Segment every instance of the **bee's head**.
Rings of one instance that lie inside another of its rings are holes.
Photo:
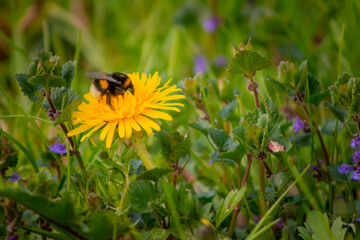
[[[126,81],[129,77],[125,74],[117,72],[113,72],[115,73],[112,73],[112,76],[113,78],[121,83],[125,83]]]

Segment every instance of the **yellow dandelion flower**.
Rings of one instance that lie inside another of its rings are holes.
[[[167,102],[173,100],[182,99],[186,96],[179,94],[170,94],[181,90],[174,85],[169,87],[171,79],[167,81],[165,85],[160,88],[161,79],[156,72],[153,76],[142,73],[140,77],[139,73],[127,74],[134,86],[134,94],[128,91],[123,95],[111,96],[111,102],[113,109],[106,103],[106,95],[96,99],[91,93],[85,94],[84,96],[88,103],[83,102],[79,105],[78,110],[73,113],[74,124],[81,124],[68,133],[68,137],[88,131],[81,139],[82,142],[93,133],[102,128],[100,136],[100,140],[106,140],[106,147],[110,149],[114,135],[118,134],[120,138],[131,138],[133,131],[140,131],[144,129],[148,135],[152,135],[153,129],[159,132],[160,126],[153,119],[162,119],[171,121],[172,117],[167,113],[160,110],[169,110],[180,111],[178,107],[183,106],[181,103]]]

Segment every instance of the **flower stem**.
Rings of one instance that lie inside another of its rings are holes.
[[[71,146],[72,150],[73,150],[78,162],[82,172],[84,179],[86,179],[86,171],[80,154],[77,148],[76,144],[73,139],[74,138],[68,137],[68,130],[64,123],[60,123],[60,126],[66,137]],[[51,98],[51,90],[49,89],[46,93],[46,97],[53,114],[57,111],[55,106]]]
[[[255,75],[251,75],[249,78],[250,82],[251,81],[253,93],[254,95],[255,104],[256,108],[260,108],[259,96],[258,95],[257,90],[253,76]]]
[[[138,139],[134,139],[134,146],[137,153],[144,165],[147,170],[150,170],[156,167],[156,166],[152,160],[150,155],[147,150],[144,144],[139,141]]]

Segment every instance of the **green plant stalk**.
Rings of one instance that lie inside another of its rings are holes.
[[[205,93],[204,88],[202,88],[202,93],[204,100],[208,115],[209,115],[212,127],[213,128],[215,128],[216,127],[213,116],[210,110],[209,103],[208,105],[207,97]]]
[[[340,39],[339,44],[338,62],[337,73],[337,77],[339,77],[341,73],[341,68],[342,54],[342,50],[344,34],[345,24],[343,23],[341,31]]]
[[[0,119],[4,119],[19,118],[33,118],[33,119],[41,121],[50,125],[53,126],[53,122],[50,121],[42,118],[29,115],[30,116],[20,115],[7,115],[3,116],[0,116]]]
[[[303,174],[305,174],[308,169],[309,169],[310,165],[308,165],[303,171],[300,175],[298,175],[296,179],[287,189],[277,200],[270,208],[260,220],[248,236],[247,240],[248,239],[254,239],[254,236],[259,232],[258,230],[264,225],[267,220],[267,219],[277,207],[285,197],[286,195],[295,184],[302,178]]]
[[[176,228],[180,237],[180,239],[186,239],[182,224],[181,225],[180,218],[180,217],[176,207],[175,198],[174,200],[171,191],[171,187],[169,183],[165,181],[162,181],[162,186],[164,190],[164,192],[166,196],[167,201],[170,207],[171,213],[173,217]],[[170,217],[169,220],[170,222]]]
[[[335,160],[335,151],[337,144],[337,140],[338,132],[337,134],[338,124],[338,120],[336,120],[336,122],[334,134],[334,145],[331,156],[331,163],[329,164],[333,165]],[[333,205],[334,193],[334,189],[333,187],[329,187],[330,194],[329,205],[329,213],[332,214],[333,210]],[[331,180],[330,183],[332,186]]]
[[[241,202],[240,202],[237,207],[233,210],[231,220],[229,227],[228,234],[230,237],[232,236],[235,228],[237,217],[241,209]],[[244,186],[247,182],[249,175],[252,162],[252,156],[249,154],[247,154],[247,165],[245,171],[244,176],[241,181],[241,186],[239,189]],[[244,198],[245,204],[249,213],[249,216],[251,216],[251,212],[249,207],[247,203],[246,196]],[[240,164],[238,164],[238,166],[240,169],[239,174],[239,178],[241,178],[241,171]]]
[[[82,174],[83,178],[86,179],[86,172],[84,164],[81,157],[80,153],[77,148],[76,144],[72,137],[70,137],[66,134],[68,134],[68,130],[64,123],[61,123],[60,126],[67,139],[71,146],[72,150],[73,150],[79,164]],[[49,91],[46,91],[46,98],[53,113],[56,113],[57,111],[55,106],[51,98],[51,90],[47,90]]]
[[[67,161],[67,189],[70,193],[71,189],[70,191],[71,177],[71,165],[70,152],[70,148],[69,143],[66,143],[66,147],[67,151],[66,153]]]
[[[259,169],[260,187],[259,201],[260,205],[260,216],[263,217],[266,211],[265,194],[265,169],[263,164],[261,160],[259,163]]]
[[[140,158],[144,165],[147,170],[150,170],[156,167],[156,166],[152,160],[150,155],[147,150],[144,144],[139,141],[141,140],[134,138],[134,146],[135,150]]]
[[[356,213],[356,209],[353,195],[351,190],[352,188],[351,183],[351,179],[347,184],[347,188],[349,192],[351,202],[354,210],[355,210],[355,215]]]
[[[179,34],[178,27],[175,26],[172,30],[171,37],[170,48],[169,55],[167,72],[168,76],[174,76],[176,67],[176,62],[178,53],[179,45]]]

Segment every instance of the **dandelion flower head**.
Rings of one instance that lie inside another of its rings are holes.
[[[91,93],[85,94],[84,96],[88,103],[83,102],[79,105],[78,110],[73,113],[74,123],[80,125],[68,133],[68,136],[76,135],[84,132],[88,132],[80,139],[83,141],[97,130],[102,129],[100,136],[100,140],[105,140],[107,149],[111,147],[114,134],[118,134],[119,138],[125,138],[129,139],[132,135],[133,131],[140,131],[144,129],[148,135],[152,135],[153,129],[159,132],[160,126],[152,119],[160,119],[172,121],[172,117],[161,110],[167,110],[180,111],[178,107],[184,104],[168,101],[182,99],[186,97],[181,94],[171,94],[181,90],[174,85],[169,86],[171,79],[167,81],[165,85],[160,86],[161,80],[157,72],[153,76],[142,73],[140,77],[140,73],[127,74],[134,86],[134,94],[128,91],[123,95],[111,96],[111,103],[114,108],[113,111],[106,102],[106,95],[96,99]]]

